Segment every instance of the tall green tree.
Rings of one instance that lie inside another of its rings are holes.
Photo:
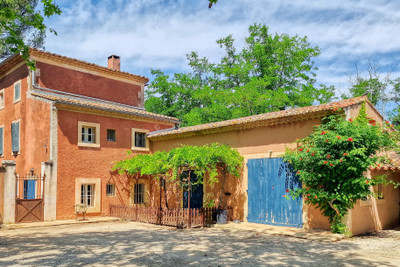
[[[224,55],[218,63],[213,63],[204,57],[200,57],[195,51],[186,56],[192,72],[184,73],[176,73],[171,77],[160,70],[151,70],[155,78],[151,83],[147,92],[145,106],[150,111],[176,117],[182,121],[184,125],[193,125],[247,116],[294,107],[311,105],[315,102],[326,102],[333,98],[333,87],[322,86],[318,88],[315,87],[316,68],[313,60],[320,52],[318,47],[311,46],[306,37],[292,36],[284,34],[270,34],[267,25],[255,24],[249,27],[248,36],[245,40],[245,47],[237,52],[232,35],[217,40],[217,44],[224,50]]]
[[[19,53],[26,59],[29,66],[33,68],[34,64],[28,59],[29,55],[29,47],[41,48],[43,45],[47,27],[44,23],[44,17],[49,17],[56,14],[61,14],[60,8],[55,4],[53,0],[40,0],[43,7],[43,11],[38,9],[39,0],[0,0],[0,60],[5,58],[14,53]],[[56,33],[52,28],[50,32]]]
[[[349,93],[341,95],[343,98],[356,97],[366,94],[373,105],[380,105],[382,114],[387,114],[390,119],[395,125],[400,126],[400,78],[391,79],[391,71],[387,72],[383,71],[380,65],[376,62],[369,60],[365,71],[360,71],[358,64],[355,68],[355,75],[351,76],[349,82],[350,82]]]

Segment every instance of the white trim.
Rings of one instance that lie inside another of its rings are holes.
[[[98,123],[88,122],[78,121],[78,146],[91,147],[100,147],[100,124]],[[82,140],[82,128],[84,127],[88,127],[95,128],[95,138],[94,143],[90,143],[84,142]]]
[[[149,134],[149,130],[145,129],[132,128],[131,133],[131,150],[138,151],[149,151],[149,140],[147,137],[148,132]],[[145,140],[146,144],[145,147],[136,147],[135,144],[135,133],[137,132],[146,134],[145,135]]]
[[[87,211],[87,213],[100,213],[101,211],[101,178],[76,178],[75,181],[75,204],[81,204],[80,199],[81,201],[81,185],[86,184],[94,184],[94,203],[93,207],[89,207]]]

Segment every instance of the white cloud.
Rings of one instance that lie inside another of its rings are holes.
[[[123,70],[148,76],[150,68],[159,68],[179,72],[188,70],[185,59],[185,54],[194,51],[213,60],[220,58],[223,52],[214,41],[231,33],[237,41],[238,47],[242,46],[249,25],[253,23],[264,23],[269,26],[272,33],[287,33],[291,35],[307,36],[310,42],[321,47],[322,52],[319,58],[318,82],[340,86],[346,85],[348,81],[347,75],[355,63],[367,58],[376,58],[384,64],[393,64],[400,59],[400,29],[400,1],[380,1],[376,0],[354,1],[345,0],[329,1],[284,0],[280,1],[244,0],[221,0],[209,11],[207,1],[139,0],[134,1],[120,0],[107,0],[99,1],[82,0],[63,3],[63,14],[48,21],[49,26],[57,30],[58,36],[49,35],[46,44],[46,49],[53,52],[95,63],[105,65],[107,55],[116,54],[121,56]],[[400,71],[397,65],[394,71]]]

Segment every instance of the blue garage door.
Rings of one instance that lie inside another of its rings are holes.
[[[280,158],[266,158],[262,159],[252,159],[248,160],[248,222],[271,224],[276,225],[302,227],[302,198],[294,200],[285,198],[287,189],[292,189],[301,187],[301,183],[293,172],[289,165]]]

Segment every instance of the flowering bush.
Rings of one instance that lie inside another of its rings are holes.
[[[298,146],[295,150],[287,149],[284,158],[287,162],[291,163],[303,184],[303,188],[292,190],[288,193],[294,198],[301,196],[306,204],[314,204],[322,211],[323,215],[329,218],[332,232],[343,233],[347,227],[341,222],[343,218],[353,206],[356,201],[372,194],[369,187],[382,182],[382,178],[367,179],[363,173],[378,160],[376,153],[381,150],[394,147],[396,143],[391,134],[386,128],[387,124],[382,126],[368,122],[372,120],[366,117],[364,104],[359,115],[355,120],[344,120],[341,110],[337,110],[337,113],[323,119],[321,125],[316,125],[312,134],[306,138],[296,141]]]

